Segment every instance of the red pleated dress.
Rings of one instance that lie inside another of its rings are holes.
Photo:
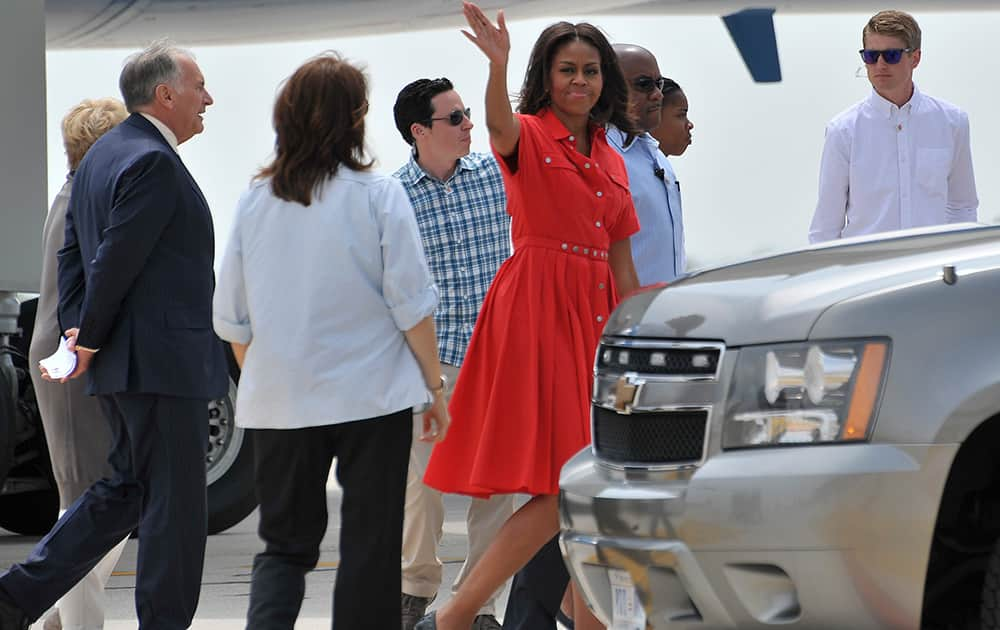
[[[543,110],[537,115],[520,115],[520,135],[515,161],[497,156],[503,175],[512,223],[513,255],[500,267],[483,302],[449,407],[452,423],[444,441],[435,446],[424,480],[430,486],[444,492],[486,497],[496,493],[557,494],[560,468],[571,456],[590,443],[590,396],[595,352],[602,330],[618,299],[608,259],[609,244],[627,237],[639,230],[623,160],[606,142],[604,128],[592,126],[590,157],[577,152],[574,138],[551,111]]]

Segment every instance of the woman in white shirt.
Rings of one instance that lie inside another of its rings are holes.
[[[333,628],[353,630],[399,628],[400,559],[404,496],[412,428],[412,408],[430,402],[421,439],[441,440],[448,425],[433,319],[439,295],[427,268],[413,211],[404,189],[394,178],[373,173],[364,153],[364,118],[368,107],[365,75],[335,54],[323,54],[301,65],[282,88],[275,104],[276,154],[241,199],[220,270],[214,305],[214,325],[219,336],[231,343],[242,370],[236,413],[238,425],[252,430],[257,491],[260,502],[259,533],[267,548],[255,557],[247,627],[292,629],[303,598],[306,573],[315,567],[327,521],[326,483],[332,459],[337,458],[337,478],[343,488],[339,569],[334,594]]]

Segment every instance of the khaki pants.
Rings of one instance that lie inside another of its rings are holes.
[[[414,435],[410,455],[406,492],[402,555],[402,591],[410,595],[432,598],[436,596],[442,581],[442,563],[436,554],[441,540],[444,518],[444,507],[441,493],[425,485],[422,481],[434,444],[418,440],[422,430],[422,414],[414,415]],[[514,495],[496,495],[487,500],[472,499],[467,513],[468,555],[452,588],[452,593],[456,592],[490,544],[503,524],[513,513]],[[446,398],[450,399],[459,368],[446,364],[441,364],[442,371],[448,379]],[[479,614],[496,614],[495,601],[502,588],[482,606]]]

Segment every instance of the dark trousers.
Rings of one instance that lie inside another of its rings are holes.
[[[539,550],[525,566],[514,576],[505,613],[503,626],[505,630],[543,630],[556,628],[556,617],[564,594],[569,582],[569,576],[559,546],[557,534]]]
[[[145,394],[116,394],[99,397],[112,429],[111,478],[98,481],[79,498],[34,549],[24,563],[15,565],[0,578],[0,588],[34,621],[81,579],[109,550],[138,527],[139,541],[135,598],[140,629],[186,629],[192,622],[199,598],[206,533],[206,491],[205,462],[207,442],[206,401]]]
[[[248,630],[292,630],[305,593],[305,575],[317,565],[328,518],[326,484],[333,456],[337,458],[336,477],[342,487],[340,557],[333,597],[332,627],[336,630],[397,630],[401,624],[401,581],[400,562],[405,488],[412,434],[412,409],[405,409],[389,415],[347,423],[300,429],[254,430],[256,488],[260,506],[259,534],[266,548],[254,558],[247,626]]]

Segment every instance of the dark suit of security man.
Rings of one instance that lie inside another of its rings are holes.
[[[77,354],[78,366],[71,379],[89,371],[89,391],[98,397],[112,427],[111,478],[99,480],[78,499],[26,559],[0,577],[0,629],[25,628],[84,576],[106,552],[138,526],[139,544],[135,598],[140,630],[177,629],[190,627],[198,603],[206,537],[206,401],[225,395],[228,383],[223,347],[212,329],[214,238],[211,215],[203,195],[178,155],[175,147],[202,130],[201,115],[212,100],[191,54],[160,42],[128,59],[119,82],[130,117],[95,143],[77,170],[67,216],[66,241],[59,253],[60,322]]]

